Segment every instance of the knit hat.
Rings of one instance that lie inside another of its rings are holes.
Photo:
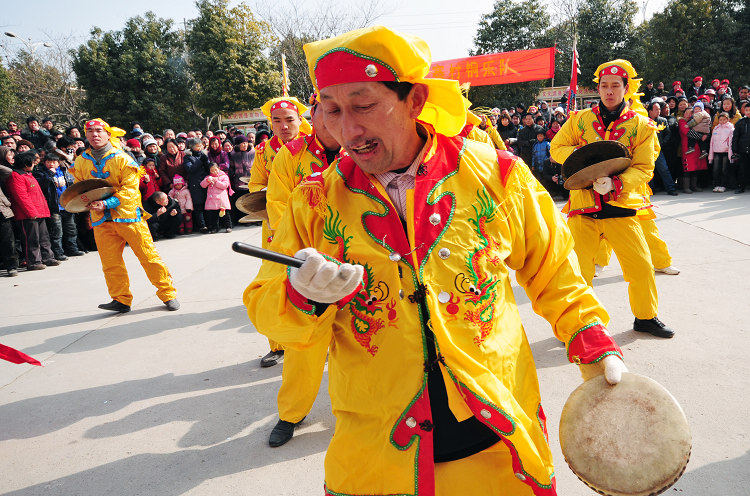
[[[702,102],[698,101],[693,105],[693,109],[697,108],[698,107],[702,110],[704,110],[704,106]]]
[[[173,185],[181,184],[184,185],[185,183],[185,181],[183,177],[178,174],[175,174],[172,181]]]
[[[153,139],[146,139],[143,143],[143,147],[144,149],[148,147],[148,146],[152,144],[158,146],[158,143]]]
[[[673,89],[676,86],[681,86],[681,81],[675,81],[672,83]]]
[[[417,120],[432,126],[437,133],[452,137],[462,130],[466,121],[466,110],[458,81],[428,77],[432,58],[427,42],[415,36],[394,31],[382,26],[375,26],[351,31],[332,38],[305,44],[303,48],[307,59],[310,75],[317,91],[334,85],[358,82],[404,82],[426,85],[429,89],[426,102]]]
[[[134,138],[130,138],[132,139],[127,140],[126,145],[130,148],[141,148],[141,144],[139,140]]]
[[[700,82],[698,81],[702,82],[703,78],[701,76],[697,76],[693,78],[693,79],[694,84],[696,82]]]
[[[714,89],[712,88],[710,88],[705,91],[706,96],[707,95],[715,95],[716,93]],[[717,79],[716,81],[718,81]]]
[[[236,145],[250,141],[248,139],[245,135],[242,134],[238,134],[234,136],[233,141],[234,144]]]
[[[156,163],[156,160],[152,157],[147,157],[143,160],[142,165],[145,166],[148,162],[152,162]]]

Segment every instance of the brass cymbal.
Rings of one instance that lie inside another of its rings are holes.
[[[88,210],[87,205],[94,201],[102,200],[110,197],[114,194],[115,190],[110,183],[102,179],[91,179],[77,182],[65,190],[60,197],[60,203],[66,211],[73,213],[84,212]]]

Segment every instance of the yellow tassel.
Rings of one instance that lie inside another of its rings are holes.
[[[308,203],[308,204],[313,211],[322,218],[324,218],[327,211],[327,198],[324,193],[323,186],[317,181],[304,181],[298,185],[296,189],[304,196]]]

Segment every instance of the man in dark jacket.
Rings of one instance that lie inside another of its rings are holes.
[[[674,181],[670,173],[664,153],[665,144],[669,141],[671,132],[666,119],[660,116],[661,112],[661,105],[657,102],[652,102],[648,104],[647,109],[649,118],[656,123],[658,129],[657,136],[660,147],[660,152],[655,162],[655,176],[658,174],[667,194],[674,196],[678,195]],[[650,185],[653,190],[655,182],[655,177],[651,180]]]
[[[200,184],[203,179],[208,175],[208,156],[202,151],[203,147],[202,142],[196,138],[189,138],[187,142],[189,152],[185,154],[184,163],[184,167],[187,172],[187,178],[188,186],[193,202],[193,221],[194,229],[199,229],[203,234],[208,232],[205,222],[203,213],[206,200],[206,190]]]
[[[29,116],[27,119],[27,128],[21,132],[21,138],[29,141],[33,144],[35,149],[42,149],[46,142],[50,139],[49,135],[44,133],[36,116]]]
[[[526,113],[523,118],[523,127],[519,130],[516,143],[519,155],[530,169],[532,165],[532,148],[536,141],[536,137],[542,128],[534,124],[534,118],[532,113]]]
[[[735,193],[738,194],[744,193],[746,187],[750,181],[750,105],[744,106],[745,116],[736,123],[732,141],[732,156],[738,168],[738,187]]]
[[[163,237],[171,239],[175,237],[179,229],[182,219],[179,203],[164,192],[157,191],[143,201],[144,208],[151,216],[148,220],[148,225],[154,240]]]

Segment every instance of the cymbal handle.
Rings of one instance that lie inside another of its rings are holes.
[[[273,262],[298,268],[301,267],[304,262],[303,260],[276,252],[252,245],[240,242],[234,242],[231,247],[235,252],[259,258]]]

